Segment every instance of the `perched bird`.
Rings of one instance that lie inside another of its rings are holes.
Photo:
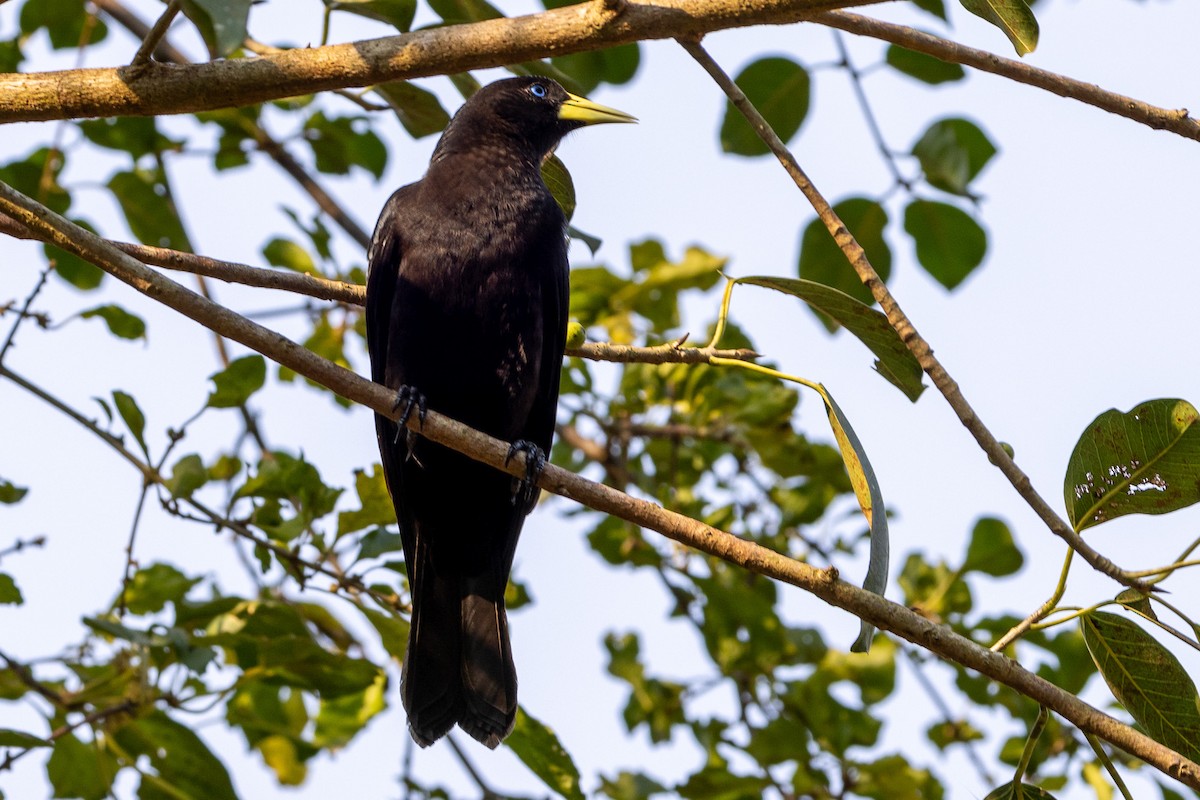
[[[552,441],[567,323],[568,271],[565,217],[540,176],[540,165],[567,133],[586,124],[636,121],[631,116],[572,95],[551,79],[521,76],[481,87],[460,109],[441,136],[424,178],[393,193],[377,222],[369,255],[366,325],[373,380],[396,391],[400,422],[375,416],[382,463],[399,522],[413,606],[401,691],[413,739],[426,747],[457,725],[492,749],[512,730],[517,707],[517,680],[508,636],[504,595],[520,530],[540,491],[534,486]],[[512,444],[526,456],[527,479],[519,480],[410,432],[403,426],[414,409],[422,418],[427,407]]]

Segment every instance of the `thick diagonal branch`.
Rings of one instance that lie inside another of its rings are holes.
[[[836,569],[818,569],[645,500],[639,499],[549,464],[538,482],[539,487],[660,533],[679,542],[759,574],[802,588],[878,627],[1006,685],[1060,714],[1086,733],[1095,734],[1192,788],[1200,789],[1200,766],[1025,669],[1018,663],[926,619],[907,608],[839,579]],[[0,182],[0,209],[57,246],[88,260],[142,292],[220,334],[232,338],[349,399],[384,414],[395,416],[394,393],[322,358],[294,342],[192,292],[152,270],[110,244]],[[515,476],[523,476],[525,467],[518,459],[508,460],[509,445],[430,410],[423,424],[413,418],[408,425],[426,437]]]
[[[821,220],[862,282],[871,292],[899,337],[913,354],[960,420],[991,460],[1009,480],[1020,495],[1054,534],[1061,538],[1096,570],[1126,585],[1148,592],[1150,588],[1094,549],[1057,514],[1035,489],[1026,473],[1020,468],[978,416],[940,361],[934,356],[932,347],[918,332],[867,258],[866,253],[767,122],[736,84],[695,40],[679,40],[681,44],[717,83],[733,105],[742,113],[792,178]]]
[[[428,29],[390,37],[314,48],[299,48],[257,58],[223,60],[188,66],[150,62],[136,67],[104,68],[0,76],[0,122],[188,113],[240,106],[333,89],[369,86],[393,80],[461,72],[616,46],[641,40],[696,36],[715,30],[765,24],[788,24],[810,18],[816,12],[877,3],[883,0],[661,0],[655,3],[627,2],[614,7],[599,0],[530,15]]]

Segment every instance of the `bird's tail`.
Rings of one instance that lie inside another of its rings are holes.
[[[489,748],[494,748],[511,732],[515,721],[517,682],[508,633],[502,585],[490,577],[437,576],[431,568],[414,582],[413,616],[408,649],[404,663],[401,694],[413,739],[424,748],[446,734],[457,722],[463,730]],[[451,632],[459,631],[457,639]]]
[[[428,746],[446,734],[463,715],[463,701],[460,678],[461,644],[460,639],[447,632],[459,631],[461,624],[461,608],[459,582],[456,576],[437,576],[426,558],[417,558],[423,575],[412,575],[413,607],[408,646],[404,661],[401,684],[401,695],[412,737],[422,747]]]
[[[495,748],[513,729],[517,707],[517,678],[511,651],[503,593],[507,578],[507,569],[501,581],[489,576],[465,579],[462,598],[462,649],[461,671],[464,707],[458,723],[468,734],[490,748]]]

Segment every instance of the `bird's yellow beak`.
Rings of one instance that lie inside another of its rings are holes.
[[[605,123],[635,123],[639,120],[624,112],[598,104],[576,95],[568,93],[568,99],[562,103],[558,113],[559,119],[578,122],[585,125]]]

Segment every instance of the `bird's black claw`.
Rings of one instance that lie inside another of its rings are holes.
[[[538,445],[526,440],[517,440],[512,443],[504,461],[506,466],[518,452],[525,456],[525,477],[520,479],[514,491],[512,500],[514,505],[520,504],[526,506],[531,506],[539,491],[537,484],[547,463],[545,452]]]
[[[405,429],[414,409],[417,411],[419,426],[423,428],[427,413],[427,403],[425,395],[413,387],[407,385],[403,385],[398,388],[395,401],[392,407],[393,412],[403,409],[396,421],[397,427],[397,442]]]

